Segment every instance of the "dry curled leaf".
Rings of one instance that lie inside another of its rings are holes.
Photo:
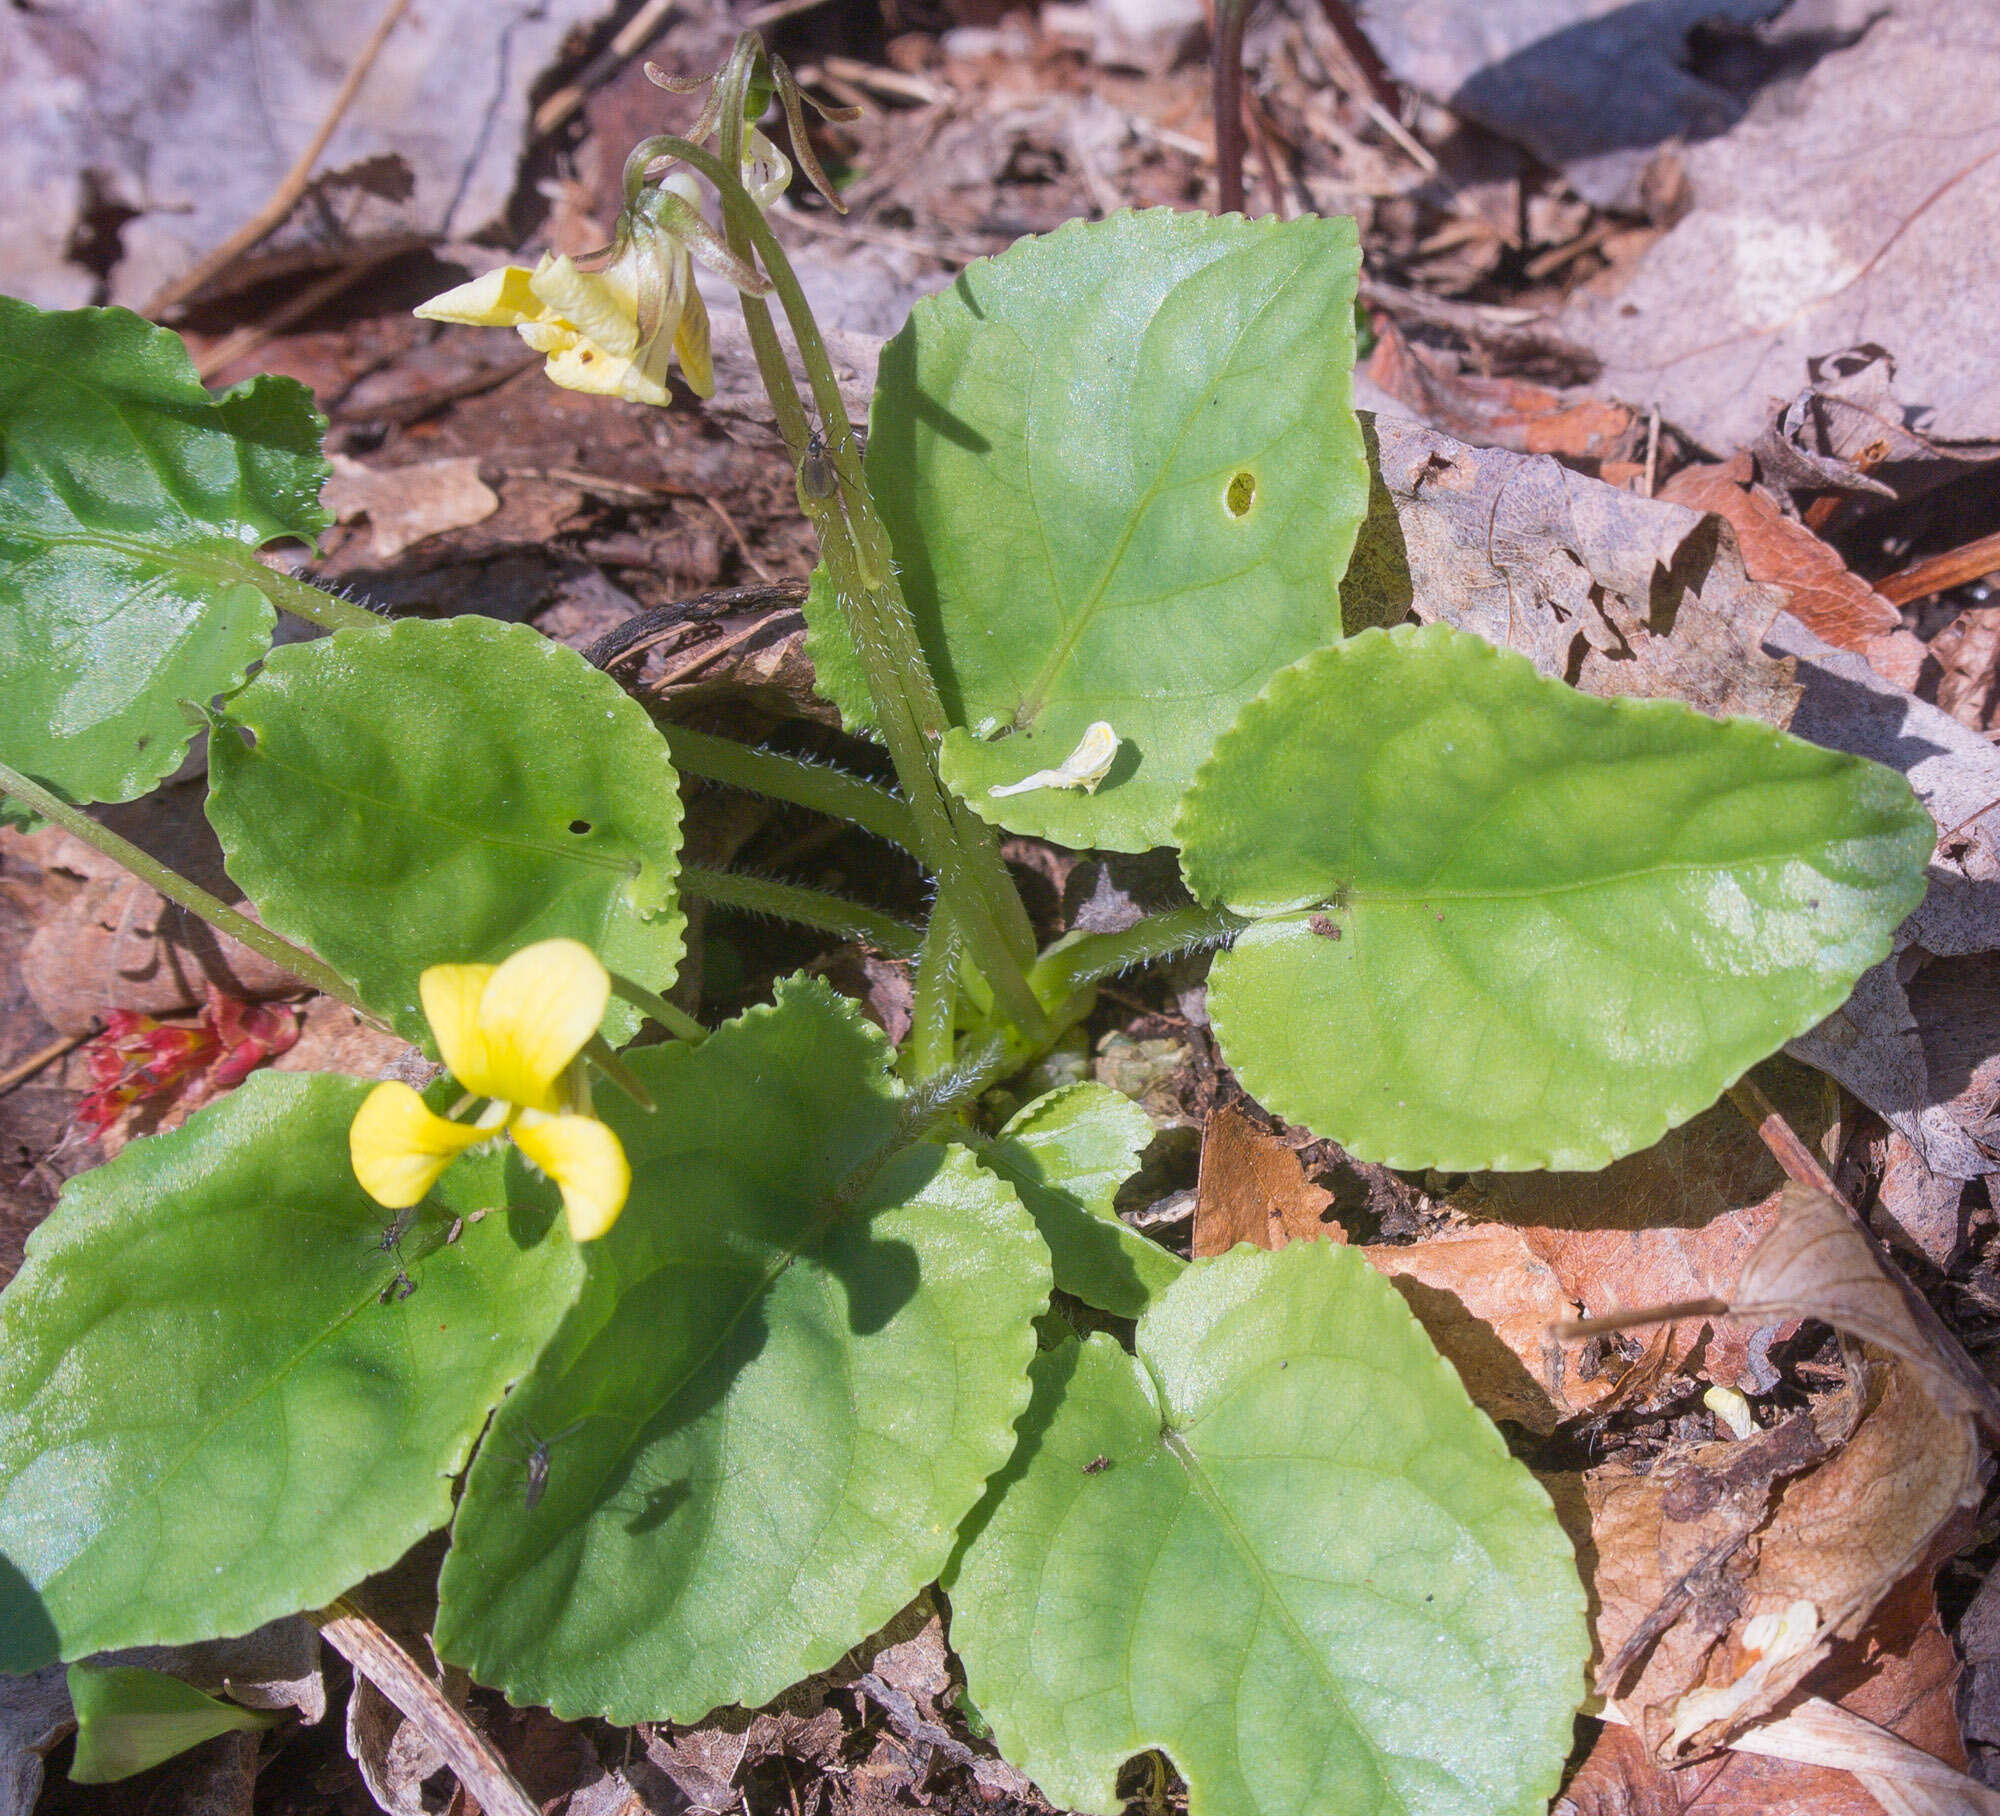
[[[385,564],[419,541],[484,521],[500,508],[499,496],[479,478],[479,461],[461,457],[379,470],[337,453],[328,456],[333,472],[323,489],[323,502],[341,523],[365,516],[370,523],[372,558]]]
[[[1290,1241],[1326,1235],[1345,1241],[1341,1226],[1322,1220],[1333,1195],[1309,1180],[1295,1151],[1233,1106],[1223,1106],[1210,1114],[1203,1135],[1193,1233],[1193,1254],[1198,1257],[1220,1255],[1240,1242],[1275,1250]]]

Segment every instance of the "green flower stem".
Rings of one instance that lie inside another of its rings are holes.
[[[674,765],[683,772],[845,820],[909,851],[917,848],[916,830],[907,804],[883,788],[827,766],[748,747],[730,740],[675,726],[665,730]]]
[[[827,892],[742,874],[683,866],[678,876],[681,892],[717,905],[787,920],[865,942],[893,957],[915,957],[921,947],[920,931],[904,922]]]
[[[1048,999],[1081,990],[1094,981],[1140,965],[1189,951],[1224,943],[1251,922],[1222,907],[1194,906],[1151,916],[1120,932],[1087,934],[1046,954],[1034,970],[1036,985]]]
[[[128,870],[162,895],[200,918],[219,931],[324,993],[377,1020],[348,983],[315,956],[234,909],[74,807],[4,764],[0,764],[0,792],[12,795]]]
[[[386,621],[382,616],[293,576],[252,561],[245,577],[262,591],[273,605],[329,630],[380,628]]]
[[[941,702],[894,572],[888,537],[873,506],[830,360],[804,294],[782,248],[736,176],[736,167],[683,140],[664,136],[652,143],[710,179],[721,195],[731,247],[741,256],[753,247],[784,307],[822,419],[835,485],[820,496],[802,483],[799,489],[866,671],[876,719],[913,812],[923,861],[936,873],[975,963],[991,983],[1004,1013],[1031,1039],[1046,1036],[1048,1021],[1025,976],[1035,950],[1032,928],[999,853],[998,836],[981,820],[953,803],[936,776],[931,749],[947,725]],[[761,299],[745,296],[745,318],[783,431],[797,458],[803,456],[796,394]],[[724,151],[741,142],[727,127],[736,103],[725,100]]]
[[[645,1014],[677,1039],[697,1045],[707,1038],[709,1031],[699,1021],[664,998],[640,985],[615,973],[610,973],[613,994]]]
[[[903,1074],[914,1083],[926,1080],[950,1067],[953,1053],[961,942],[949,907],[941,901],[935,904],[919,956],[914,989],[911,1030],[902,1058]]]

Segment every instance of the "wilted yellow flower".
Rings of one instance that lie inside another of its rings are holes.
[[[614,257],[599,270],[586,270],[566,255],[546,254],[533,271],[510,265],[436,297],[414,311],[421,318],[469,325],[513,327],[532,348],[547,355],[546,376],[562,387],[664,407],[670,396],[666,381],[670,355],[677,355],[688,387],[704,398],[714,393],[707,310],[693,282],[690,252],[681,240],[656,224],[646,223],[630,233]]]
[[[419,994],[446,1068],[468,1092],[463,1107],[482,1097],[492,1101],[470,1124],[434,1114],[408,1084],[386,1081],[365,1099],[350,1129],[350,1155],[357,1179],[368,1194],[387,1208],[404,1209],[421,1201],[457,1154],[503,1134],[558,1185],[572,1235],[579,1241],[600,1237],[617,1220],[630,1187],[630,1169],[615,1133],[592,1116],[576,1057],[597,1030],[610,996],[610,978],[596,956],[577,940],[551,939],[521,949],[499,965],[439,965],[422,972]]]

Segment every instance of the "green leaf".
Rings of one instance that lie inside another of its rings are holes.
[[[258,585],[257,547],[279,536],[314,540],[329,520],[317,499],[328,469],[318,450],[325,425],[305,388],[292,380],[262,376],[217,397],[203,389],[179,337],[119,308],[48,313],[0,296],[0,711],[5,761],[76,802],[127,800],[145,792],[180,763],[192,733],[178,702],[206,700],[237,685],[268,643],[275,614]]]
[[[1049,1245],[1056,1287],[1117,1316],[1134,1317],[1185,1269],[1181,1259],[1120,1222],[1113,1207],[1118,1188],[1131,1176],[1155,1132],[1139,1105],[1106,1086],[1085,1081],[1050,1092],[1024,1107],[1007,1124],[997,1140],[978,1149],[983,1165],[1013,1186]]]
[[[439,962],[496,962],[528,943],[563,935],[592,946],[610,969],[654,991],[668,987],[680,957],[684,924],[674,893],[682,807],[665,742],[638,704],[573,651],[523,627],[463,616],[440,622],[407,621],[277,649],[256,680],[233,700],[211,744],[210,819],[222,841],[229,871],[271,927],[315,949],[411,1040],[429,1038],[417,994],[420,972]],[[614,1001],[604,1027],[615,1044],[637,1029],[637,1012]]]
[[[1253,221],[1155,209],[1069,225],[967,268],[948,292],[921,302],[882,358],[866,471],[895,545],[904,588],[955,726],[942,747],[944,777],[988,820],[1072,846],[1138,850],[1168,842],[1175,805],[1217,736],[1277,669],[1341,635],[1338,585],[1368,500],[1368,479],[1350,395],[1358,243],[1351,220]],[[1097,793],[1051,788],[997,799],[988,790],[1062,764],[1094,721],[1109,722],[1124,746]],[[843,666],[832,662],[828,677],[845,712],[859,716]],[[834,638],[821,600],[814,647]]]
[[[513,1209],[466,1224],[457,1242],[440,1244],[444,1216],[507,1204],[499,1157],[460,1160],[397,1256],[380,1246],[388,1216],[352,1180],[346,1130],[369,1085],[354,1079],[261,1072],[176,1132],[133,1141],[115,1161],[70,1181],[54,1214],[30,1236],[25,1266],[0,1299],[0,1668],[15,1673],[103,1649],[227,1636],[334,1597],[450,1518],[451,1486],[492,1406],[528,1365],[574,1296],[581,1272],[573,1245],[516,1191]],[[399,1272],[416,1288],[398,1297]]]
[[[1189,887],[1257,921],[1212,967],[1208,1005],[1224,1052],[1247,1088],[1272,1110],[1376,1162],[1450,1170],[1591,1169],[1646,1146],[1703,1108],[1753,1064],[1839,1007],[1921,897],[1935,828],[1901,775],[1862,759],[1826,751],[1749,720],[1711,720],[1676,702],[1594,698],[1537,675],[1527,661],[1444,626],[1366,632],[1281,674],[1220,742],[1185,803],[1178,830]]]
[[[634,1170],[630,1201],[612,1232],[587,1248],[584,1292],[531,1376],[503,1407],[469,1477],[440,1581],[439,1649],[518,1703],[541,1702],[565,1717],[695,1720],[720,1703],[757,1706],[870,1634],[935,1576],[987,1478],[1010,1454],[1050,1274],[1041,1242],[1012,1192],[960,1154],[924,1141],[897,1149],[901,1104],[881,1036],[821,983],[782,985],[775,1008],[751,1010],[700,1045],[637,1049],[628,1059],[661,1108],[653,1117],[605,1102]],[[523,1463],[547,1439],[546,1491],[530,1509]]]
[[[107,1783],[133,1776],[224,1732],[266,1729],[280,1720],[278,1713],[248,1709],[219,1700],[168,1674],[136,1666],[98,1667],[73,1663],[67,1670],[67,1685],[77,1724],[74,1757],[68,1775],[72,1783]]]
[[[1139,1321],[1136,1358],[1102,1335],[1042,1356],[1019,1455],[988,1492],[951,1579],[952,1641],[1000,1747],[1058,1807],[1111,1814],[1120,1763],[1146,1748],[1165,1748],[1189,1784],[1189,1816],[1539,1816],[1561,1777],[1588,1648],[1583,1595],[1567,1541],[1544,1493],[1473,1404],[1392,1287],[1350,1249],[1317,1241],[1194,1262]]]

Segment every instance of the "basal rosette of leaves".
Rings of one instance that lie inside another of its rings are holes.
[[[1368,631],[1280,673],[1220,742],[1183,803],[1177,832],[1188,886],[1251,921],[1211,969],[1209,1006],[1224,1055],[1260,1102],[1371,1161],[1448,1170],[1593,1169],[1646,1145],[1705,1107],[1752,1065],[1838,1008],[1920,900],[1936,828],[1904,778],[1884,766],[1810,745],[1751,720],[1712,720],[1675,701],[1601,700],[1540,676],[1527,661],[1446,626]]]
[[[1543,1491],[1475,1406],[1394,1289],[1353,1250],[1318,1241],[1194,1262],[1141,1316],[1132,1355],[1103,1335],[1041,1355],[1019,1450],[974,1517],[947,1583],[969,1692],[1005,1753],[1059,1806],[1114,1816],[1122,1763],[1147,1748],[1164,1748],[1189,1785],[1189,1816],[1530,1816],[1545,1809],[1567,1755],[1589,1641],[1571,1547]]]
[[[894,544],[904,588],[953,722],[941,756],[944,778],[986,819],[1068,844],[1134,851],[1169,842],[1175,804],[1216,738],[1277,668],[1342,635],[1338,584],[1367,505],[1368,481],[1349,391],[1359,250],[1352,222],[1308,217],[1285,223],[1153,210],[1070,224],[968,267],[948,291],[920,303],[882,356],[866,468]],[[869,722],[868,694],[825,581],[808,601],[816,666],[852,724]],[[1119,734],[1121,753],[1095,793],[1055,788],[996,798],[988,791],[1060,764],[1098,720]]]
[[[302,384],[263,375],[218,396],[203,388],[180,337],[119,308],[49,313],[0,295],[0,754],[0,758],[76,802],[127,800],[144,793],[178,766],[194,732],[179,702],[201,702],[238,684],[269,643],[274,620],[254,551],[281,536],[313,542],[331,519],[317,499],[329,469],[319,449],[325,423]]]
[[[567,936],[593,948],[611,970],[651,990],[669,986],[679,961],[684,923],[675,894],[682,806],[666,744],[641,707],[608,677],[530,628],[468,617],[387,624],[276,650],[255,680],[228,703],[212,746],[208,816],[222,842],[228,867],[270,926],[318,951],[409,1039],[429,1038],[417,991],[420,972],[437,962],[496,962],[536,940]],[[628,1006],[614,1001],[604,1023],[610,1038],[629,1038],[638,1022]]]
[[[361,1191],[346,1163],[348,1128],[368,1086],[361,1080],[261,1072],[176,1132],[134,1141],[117,1159],[70,1182],[55,1212],[30,1236],[24,1268],[0,1298],[0,1670],[17,1672],[107,1649],[229,1636],[331,1599],[451,1518],[452,1482],[505,1389],[530,1366],[582,1282],[576,1247],[562,1234],[553,1193],[491,1157],[468,1159],[446,1177],[396,1250],[382,1245],[388,1215]],[[451,1219],[488,1211],[452,1241],[441,1240]]]
[[[484,1681],[568,1716],[694,1721],[723,1702],[756,1707],[878,1629],[942,1568],[960,1522],[1011,1452],[1049,1278],[1046,1249],[1012,1189],[962,1153],[907,1139],[886,1041],[822,983],[796,979],[701,1045],[634,1050],[627,1062],[661,1107],[656,1115],[606,1104],[633,1169],[630,1201],[615,1228],[585,1250],[583,1290],[527,1381],[507,1402],[468,1480],[440,1584],[439,1649]],[[545,1493],[526,1508],[520,1457],[556,1433]]]

